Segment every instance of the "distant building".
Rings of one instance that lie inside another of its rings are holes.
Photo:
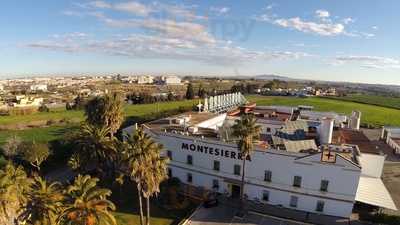
[[[31,91],[47,91],[47,85],[45,84],[33,84],[35,85],[31,85],[30,88]]]
[[[154,77],[152,76],[139,76],[137,82],[139,84],[153,84],[154,82]]]
[[[22,95],[18,95],[16,96],[15,97],[15,102],[12,102],[11,105],[13,107],[38,107],[43,104],[43,98],[36,98]]]
[[[176,85],[181,84],[181,78],[180,78],[176,76],[166,76],[161,78],[162,82],[166,85]]]

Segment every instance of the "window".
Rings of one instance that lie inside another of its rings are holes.
[[[272,177],[272,172],[268,170],[266,170],[264,176],[264,181],[270,182]]]
[[[170,168],[168,168],[168,177],[171,178],[172,176],[172,169]]]
[[[236,175],[240,175],[241,173],[241,172],[240,169],[241,171],[241,166],[239,165],[234,165],[234,174]]]
[[[301,183],[302,179],[301,176],[294,176],[293,185],[295,187],[301,187]]]
[[[321,182],[320,191],[322,191],[327,192],[328,190],[329,181],[327,180],[322,180]]]
[[[213,187],[212,185],[213,189],[219,190],[217,189],[219,189],[219,181],[217,179],[213,179]]]
[[[169,149],[167,152],[167,156],[171,161],[172,159],[172,153]]]
[[[271,128],[267,127],[266,131],[269,133],[271,132]]]
[[[324,208],[324,202],[322,201],[317,201],[316,210],[318,212],[323,212]]]
[[[291,196],[290,201],[290,206],[293,207],[297,207],[298,199],[298,197],[296,196]]]
[[[189,173],[187,175],[187,181],[188,183],[192,183],[192,175],[193,174]]]
[[[262,194],[262,200],[265,201],[269,201],[269,191],[264,190]]]
[[[192,165],[193,165],[193,157],[190,155],[188,155],[187,158],[187,164]]]
[[[220,162],[218,161],[214,161],[213,169],[216,171],[220,171]]]

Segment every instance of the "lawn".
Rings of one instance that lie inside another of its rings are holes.
[[[350,114],[352,110],[360,110],[362,113],[362,123],[377,126],[387,125],[396,126],[400,126],[400,110],[392,108],[384,107],[375,105],[371,105],[335,99],[312,97],[307,98],[287,97],[263,96],[257,96],[247,96],[248,100],[255,102],[259,105],[284,105],[288,106],[307,105],[314,106],[316,111],[334,111],[336,112]],[[22,130],[6,130],[0,131],[0,145],[4,140],[13,135],[17,135],[26,140],[34,140],[40,142],[46,142],[60,138],[67,132],[77,129],[77,125],[58,126],[57,125],[43,128],[34,128]],[[176,109],[180,107],[189,107],[197,103],[197,100],[189,101],[163,102],[158,104],[128,105],[125,108],[125,114],[127,118],[133,117],[144,118],[151,118],[151,116],[160,112]],[[34,120],[72,118],[76,120],[83,120],[83,111],[73,111],[59,110],[55,112],[43,113],[38,113],[33,115],[23,116],[6,116],[0,117],[0,125],[5,124],[20,123],[25,121]]]
[[[4,143],[8,138],[13,136],[17,136],[24,140],[29,141],[34,141],[42,143],[47,143],[47,142],[62,138],[66,133],[70,133],[77,129],[78,129],[78,125],[74,124],[76,125],[53,126],[37,128],[33,128],[22,130],[6,130],[0,131],[0,145],[4,144]]]
[[[135,185],[130,184],[130,182],[124,185],[120,191],[114,190],[111,199],[117,206],[116,212],[113,213],[116,218],[119,225],[139,225],[140,223],[139,209],[136,190]],[[180,209],[168,210],[164,208],[159,206],[159,199],[156,198],[151,201],[151,214],[151,225],[176,225],[191,214],[194,209],[198,207],[198,203],[196,203],[189,201],[187,207]],[[146,212],[146,206],[144,208],[144,215]],[[143,198],[143,204],[145,205],[145,201]]]
[[[314,110],[319,111],[334,111],[334,112],[350,114],[352,110],[358,110],[362,112],[362,124],[367,124],[375,126],[389,125],[394,126],[400,126],[400,110],[386,107],[379,106],[340,100],[334,99],[311,97],[306,98],[290,97],[262,96],[246,96],[249,101],[255,102],[259,105],[283,105],[287,106],[308,105],[314,106]]]
[[[340,100],[367,104],[380,106],[397,109],[400,109],[400,98],[396,97],[391,97],[375,95],[354,94],[350,95],[349,95],[341,97],[331,97],[329,98]]]
[[[49,112],[39,112],[29,115],[0,116],[0,125],[11,125],[29,123],[36,121],[63,120],[67,120],[77,122],[84,120],[84,112],[81,110],[71,110],[67,111],[66,109],[62,108],[57,109],[53,109]],[[152,113],[156,113],[160,111],[166,111],[177,108],[182,107],[190,107],[198,102],[195,100],[186,100],[182,101],[178,101],[155,103],[151,104],[131,105],[125,105],[125,113],[126,117],[147,115]]]
[[[69,133],[78,128],[79,121],[84,120],[84,115],[83,111],[75,111],[73,110],[69,111],[58,109],[58,110],[45,113],[39,113],[23,116],[0,116],[0,125],[12,125],[20,123],[24,123],[43,120],[60,120],[66,118],[68,118],[75,123],[64,125],[55,125],[43,127],[38,127],[19,130],[10,129],[6,130],[0,130],[0,146],[8,138],[15,135],[25,140],[34,140],[38,142],[46,143],[50,141],[62,138],[65,133]],[[187,109],[194,105],[197,101],[193,100],[190,101],[186,100],[184,101],[164,102],[157,104],[127,105],[125,108],[125,115],[127,119],[131,119],[132,117],[144,119],[145,118],[151,118],[156,117],[157,112],[166,112],[170,110],[177,109],[180,107]]]

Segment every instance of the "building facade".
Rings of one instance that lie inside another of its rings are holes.
[[[244,192],[248,200],[258,201],[270,204],[311,212],[343,217],[349,217],[352,211],[361,170],[359,166],[336,154],[334,162],[323,162],[321,153],[306,156],[270,149],[268,151],[262,150],[257,150],[247,159],[245,171],[245,183]],[[195,138],[186,137],[181,135],[164,133],[157,135],[156,140],[165,146],[164,154],[170,158],[169,169],[171,177],[178,177],[182,182],[196,186],[200,186],[236,198],[240,196],[241,172],[242,161],[236,145]]]

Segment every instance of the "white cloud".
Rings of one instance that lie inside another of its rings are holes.
[[[230,8],[228,7],[212,7],[211,6],[210,11],[215,13],[219,15],[225,14],[229,12],[230,10]]]
[[[315,13],[318,18],[326,18],[330,17],[330,13],[328,11],[324,10],[316,10]]]
[[[138,2],[132,1],[130,2],[118,3],[113,6],[114,9],[116,10],[128,12],[136,15],[145,16],[146,16],[154,10],[149,7],[145,5]]]
[[[265,7],[266,10],[270,10],[274,8],[275,6],[275,4],[270,4]]]
[[[88,4],[93,7],[100,8],[110,8],[112,7],[111,4],[108,3],[103,1],[91,1],[93,2],[89,2]]]
[[[298,17],[294,17],[296,18],[284,19],[278,19],[273,21],[273,23],[282,27],[294,29],[303,32],[308,33],[312,33],[324,36],[333,36],[343,34],[345,33],[345,28],[342,24],[338,23],[320,23],[305,21]]]
[[[101,53],[107,55],[128,57],[129,58],[153,58],[170,59],[193,60],[210,64],[218,65],[222,66],[239,64],[259,60],[263,61],[278,60],[293,60],[309,56],[308,54],[300,52],[280,51],[268,52],[247,50],[247,49],[233,46],[227,42],[220,42],[217,44],[206,44],[185,39],[145,35],[130,35],[126,36],[119,36],[109,40],[81,39],[77,38],[72,41],[67,41],[57,38],[31,43],[25,46],[36,49],[43,49],[55,51],[62,51],[72,53]]]
[[[400,61],[396,59],[392,58],[375,56],[368,56],[353,55],[349,56],[339,56],[335,57],[335,59],[333,63],[334,65],[353,64],[358,65],[361,67],[366,68],[385,69],[392,68],[396,68],[396,69],[400,68]]]
[[[348,18],[345,18],[342,20],[344,24],[348,24],[353,23],[356,21],[352,18],[350,17],[346,17]]]
[[[372,26],[372,29],[377,30],[379,29],[378,26]]]

